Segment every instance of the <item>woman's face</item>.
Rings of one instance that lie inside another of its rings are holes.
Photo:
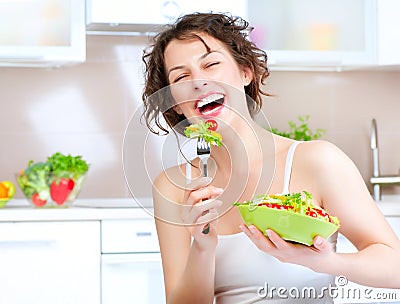
[[[195,121],[199,118],[206,120],[211,119],[232,120],[228,117],[233,115],[229,109],[234,109],[242,114],[247,114],[247,104],[245,99],[244,86],[248,85],[252,79],[251,72],[249,68],[239,66],[225,45],[220,41],[206,34],[198,34],[210,48],[209,53],[206,47],[202,41],[196,38],[185,40],[172,40],[166,48],[164,53],[165,59],[165,66],[172,94],[177,103],[174,108],[179,114],[183,114],[190,120]]]

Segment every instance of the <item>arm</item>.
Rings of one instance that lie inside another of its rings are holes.
[[[214,208],[218,207],[219,202],[215,200],[207,207],[210,212],[206,215],[202,215],[204,209],[186,208],[190,211],[184,211],[183,202],[190,207],[199,203],[202,199],[214,197],[221,191],[214,187],[207,186],[208,180],[200,179],[200,183],[194,185],[193,190],[182,191],[173,186],[167,177],[163,173],[154,183],[153,195],[156,220],[156,225],[161,253],[167,303],[205,303],[209,304],[213,302],[214,294],[215,252],[217,238],[214,220],[210,224],[210,232],[206,235],[202,233],[204,224],[195,226],[182,226],[186,223],[192,222],[208,222],[217,216]],[[167,216],[168,222],[164,221]]]
[[[316,177],[320,180],[319,184],[323,207],[340,218],[341,222],[340,232],[350,240],[359,251],[353,254],[335,253],[328,265],[318,265],[319,271],[340,275],[344,275],[350,280],[365,285],[377,287],[400,288],[400,279],[397,271],[400,267],[400,243],[390,226],[373,200],[358,170],[351,160],[342,152],[334,146],[325,142],[316,142],[319,152],[324,158],[317,161],[320,173]]]
[[[400,288],[400,278],[396,272],[400,267],[400,242],[373,200],[358,170],[351,160],[341,151],[332,144],[322,141],[315,142],[303,143],[298,149],[296,162],[292,172],[292,183],[296,191],[309,190],[317,197],[317,202],[331,214],[337,216],[341,222],[340,232],[350,240],[358,249],[358,253],[336,253],[332,251],[328,242],[319,236],[315,238],[313,247],[287,243],[271,230],[268,239],[260,231],[241,227],[260,249],[276,257],[281,261],[303,265],[316,271],[336,275],[343,275],[353,282],[373,287]]]

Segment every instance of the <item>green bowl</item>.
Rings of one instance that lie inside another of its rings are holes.
[[[269,208],[265,206],[238,205],[239,211],[244,221],[248,225],[254,225],[265,234],[267,229],[271,229],[280,235],[284,239],[288,241],[292,241],[304,244],[309,246],[313,245],[313,239],[318,235],[327,238],[340,228],[336,225],[327,221],[291,211]]]

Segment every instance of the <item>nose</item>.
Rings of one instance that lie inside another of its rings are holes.
[[[196,79],[192,80],[193,82],[193,87],[195,90],[199,90],[206,86],[207,86],[208,82],[206,79]]]

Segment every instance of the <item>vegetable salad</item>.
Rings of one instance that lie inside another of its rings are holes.
[[[47,158],[47,162],[37,162],[29,161],[26,169],[21,171],[17,178],[18,183],[21,189],[27,198],[31,200],[34,205],[38,207],[44,206],[50,198],[58,205],[62,205],[67,201],[72,201],[79,191],[85,175],[89,168],[88,163],[79,156],[64,155],[58,152]]]
[[[303,193],[284,194],[278,195],[259,195],[255,196],[252,200],[243,202],[244,203],[237,202],[233,204],[237,206],[240,205],[248,205],[250,209],[254,209],[260,206],[264,206],[268,208],[272,208],[301,214],[322,220],[327,221],[336,225],[340,227],[340,223],[338,218],[329,214],[329,213],[322,208],[316,206],[313,202],[312,194],[304,190]]]

